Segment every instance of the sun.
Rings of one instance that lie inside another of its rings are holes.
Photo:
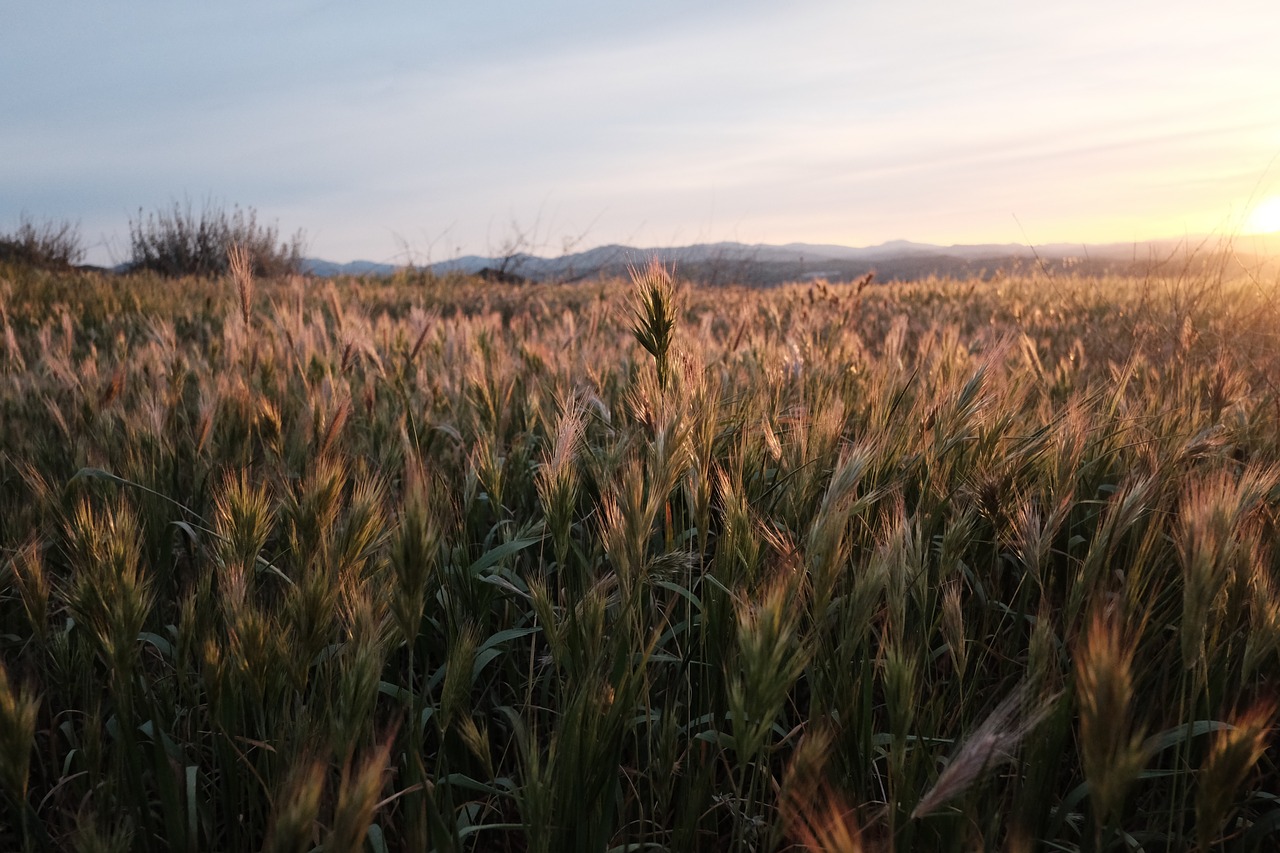
[[[1258,203],[1249,216],[1245,229],[1246,233],[1253,234],[1267,234],[1280,231],[1280,196],[1272,196]]]

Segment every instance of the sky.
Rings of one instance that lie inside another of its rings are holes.
[[[1280,195],[1280,4],[1272,0],[1077,0],[1070,2],[916,0],[770,3],[747,0],[561,0],[345,3],[136,0],[76,4],[6,0],[0,30],[0,233],[28,218],[78,221],[93,263],[127,260],[129,220],[176,203],[250,206],[285,235],[303,228],[311,257],[426,262],[523,248],[545,256],[611,243],[658,247],[706,242],[877,244],[894,238],[936,243],[1120,242],[1258,230],[1256,210]]]

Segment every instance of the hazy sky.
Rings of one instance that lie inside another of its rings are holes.
[[[1116,241],[1239,230],[1249,205],[1280,193],[1280,5],[1276,0],[1078,0],[1053,4],[1018,0],[902,0],[774,3],[706,0],[403,3],[289,2],[178,3],[158,0],[81,4],[8,0],[0,29],[0,231],[16,226],[20,214],[78,220],[99,261],[125,259],[129,217],[183,199],[249,205],[286,232],[305,228],[312,256],[396,260],[407,246],[422,260],[498,250],[518,232],[542,255],[611,242],[662,246],[720,240],[873,244],[897,237],[934,243]]]

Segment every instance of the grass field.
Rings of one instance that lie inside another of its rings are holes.
[[[1043,275],[856,287],[819,284],[764,290],[676,288],[654,267],[629,282],[515,288],[414,275],[372,281],[208,280],[0,270],[0,850],[310,851],[1269,850],[1280,844],[1280,775],[1272,745],[1280,667],[1280,281],[1227,271],[1103,280]]]

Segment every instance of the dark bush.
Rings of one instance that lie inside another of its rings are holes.
[[[254,208],[243,209],[236,205],[229,213],[225,208],[207,202],[198,215],[190,207],[175,202],[171,209],[157,211],[130,221],[131,268],[150,270],[169,276],[195,275],[202,276],[219,276],[228,272],[228,246],[240,245],[249,252],[254,275],[270,277],[300,272],[305,243],[303,231],[299,230],[286,242],[280,240],[277,227],[258,224]]]
[[[78,226],[67,221],[49,220],[39,223],[23,215],[16,231],[10,234],[0,234],[0,261],[53,269],[66,269],[80,263],[86,253],[82,246]]]

